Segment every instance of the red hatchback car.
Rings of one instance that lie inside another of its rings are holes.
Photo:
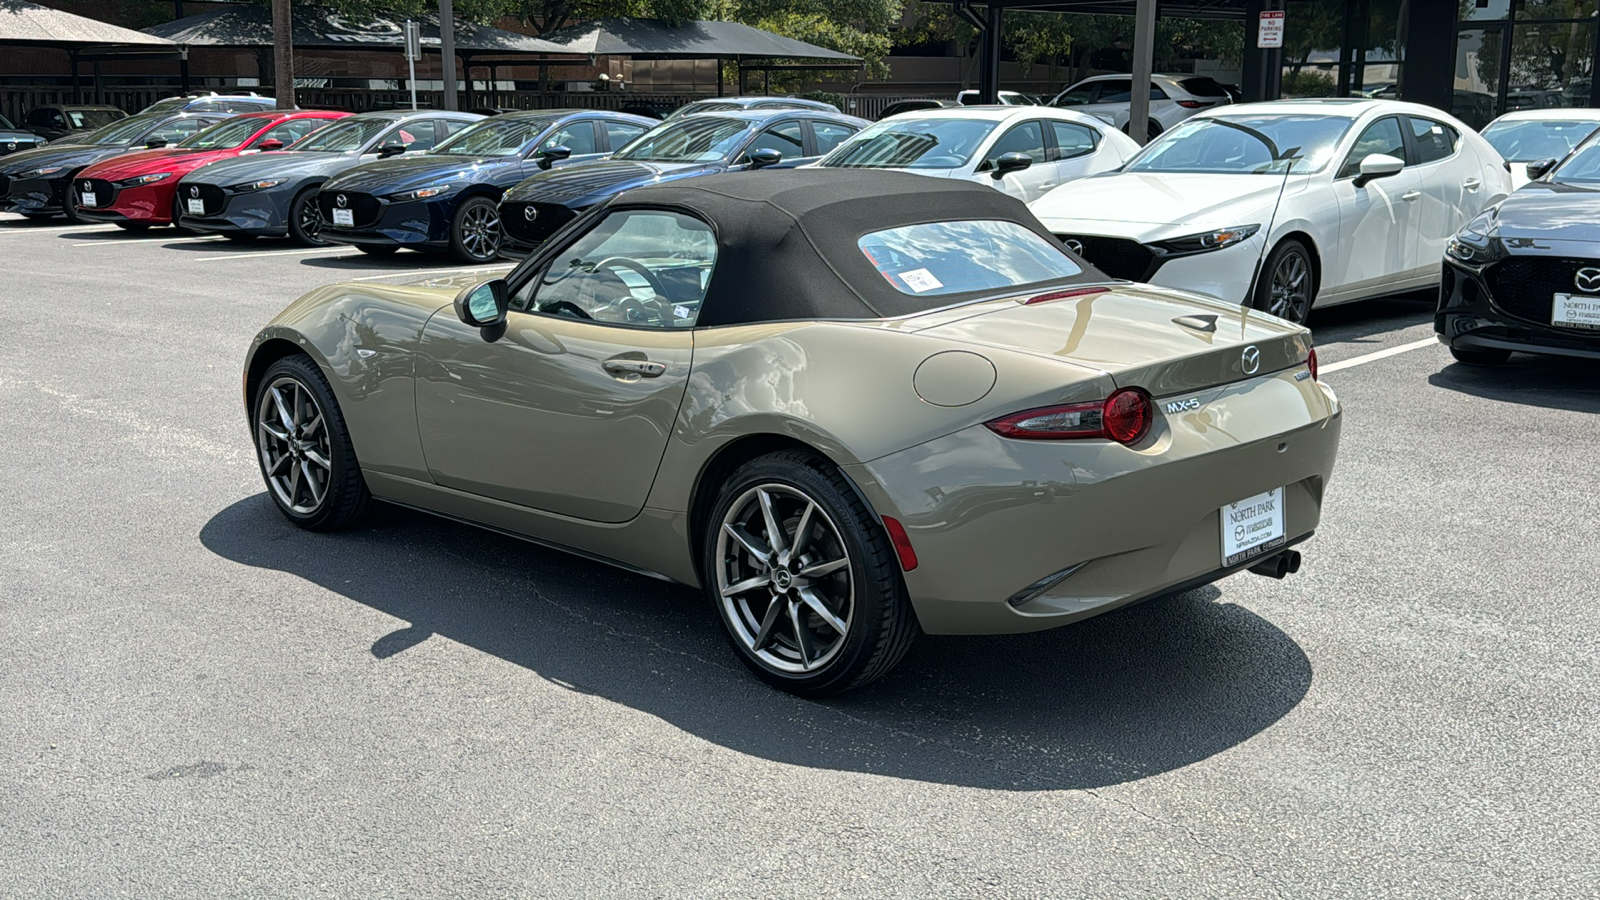
[[[334,120],[350,114],[336,111],[265,111],[234,116],[200,131],[173,147],[130,153],[81,170],[71,185],[70,200],[84,219],[115,224],[133,230],[174,223],[180,208],[175,189],[181,177],[207,163],[250,153],[281,149]]]

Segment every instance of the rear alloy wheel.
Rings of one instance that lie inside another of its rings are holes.
[[[253,416],[258,461],[269,493],[280,512],[295,525],[312,531],[330,531],[346,527],[362,515],[370,499],[346,426],[328,382],[316,364],[306,356],[295,355],[277,361],[265,372],[256,395]]]
[[[298,243],[308,246],[325,246],[329,243],[319,237],[322,223],[316,203],[317,187],[313,186],[304,190],[293,199],[289,208],[287,225],[290,237]]]
[[[496,260],[502,238],[501,223],[497,205],[486,197],[478,196],[468,198],[457,211],[452,227],[450,250],[453,257],[459,261],[469,263],[486,263]]]
[[[1304,323],[1310,312],[1316,291],[1315,277],[1309,253],[1298,240],[1286,240],[1278,245],[1269,256],[1256,285],[1256,294],[1251,305],[1255,308],[1294,323]]]
[[[1455,360],[1464,364],[1489,366],[1503,364],[1508,361],[1511,355],[1511,350],[1492,348],[1460,348],[1452,346],[1450,351]]]
[[[400,248],[396,245],[357,244],[356,247],[362,253],[373,256],[389,256],[398,252]]]
[[[709,522],[706,538],[706,587],[724,622],[730,641],[744,662],[764,681],[802,696],[827,696],[857,687],[884,675],[902,658],[918,630],[888,537],[835,467],[814,455],[796,449],[761,457],[740,468],[724,486]]]

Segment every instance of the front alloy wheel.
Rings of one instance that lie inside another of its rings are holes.
[[[502,236],[501,221],[497,205],[487,198],[479,196],[467,199],[458,210],[453,228],[452,253],[458,260],[468,263],[483,263],[492,261],[497,258]]]
[[[1254,307],[1291,322],[1304,323],[1309,314],[1315,295],[1315,277],[1308,252],[1302,244],[1294,240],[1288,240],[1279,245],[1270,256],[1263,270],[1264,276],[1257,288]]]
[[[292,356],[276,361],[264,374],[256,395],[253,418],[259,466],[276,507],[292,523],[310,530],[336,530],[360,518],[370,497],[359,468],[347,428],[327,380],[313,361],[303,356]]]

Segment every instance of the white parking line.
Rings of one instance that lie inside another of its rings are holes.
[[[189,237],[168,233],[154,236],[122,237],[115,239],[74,243],[71,247],[96,247],[119,246],[135,242],[163,241],[174,242],[192,242],[208,240],[221,240],[220,238],[210,235]]]
[[[102,224],[88,224],[40,227],[24,226],[13,226],[0,228],[0,234],[18,234],[16,235],[54,233],[88,229],[103,228]]]
[[[510,267],[493,266],[491,267],[480,267],[432,269],[421,269],[393,272],[354,278],[344,280],[353,281],[371,281],[400,276],[465,274],[475,272],[488,272]]]
[[[340,253],[345,252],[349,249],[345,247],[337,247],[335,248],[313,248],[293,250],[282,250],[251,253],[203,257],[198,261],[218,261],[294,255],[299,255],[325,253]],[[342,258],[354,259],[362,254],[357,253],[342,257],[334,257],[335,259]]]
[[[1439,346],[1436,337],[1429,338],[1377,351],[1332,363],[1319,366],[1319,376],[1330,373],[1402,354],[1429,346]]]

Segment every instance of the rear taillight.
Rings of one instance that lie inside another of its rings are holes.
[[[1154,405],[1149,394],[1140,388],[1123,388],[1114,392],[1104,401],[1068,404],[1024,411],[987,422],[986,427],[1002,437],[1030,440],[1107,439],[1130,445],[1136,443],[1148,434],[1154,419]]]
[[[1313,381],[1318,381],[1318,370],[1319,368],[1317,356],[1314,348],[1309,351],[1307,362],[1311,377]]]
[[[1190,100],[1180,100],[1175,102],[1177,102],[1179,106],[1189,109],[1195,109],[1204,108],[1207,104],[1198,101]]]

